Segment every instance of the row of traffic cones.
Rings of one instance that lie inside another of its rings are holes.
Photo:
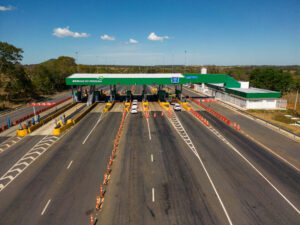
[[[230,126],[231,125],[231,121],[222,115],[218,113],[212,109],[205,105],[199,102],[194,99],[190,98],[190,100],[194,101],[197,104],[203,108],[208,112],[215,116],[216,117]]]
[[[196,112],[192,109],[190,109],[190,112],[195,116],[202,122],[207,126],[209,127],[210,126],[209,121],[198,113]]]
[[[153,115],[154,118],[158,117],[157,116],[156,112],[154,112]],[[164,117],[164,114],[162,110],[161,115],[161,117]]]
[[[235,129],[239,131],[240,129],[240,125],[238,123],[234,122],[233,127]]]
[[[96,199],[96,210],[99,211],[104,200],[105,190],[103,186],[104,185],[108,185],[108,184],[110,177],[111,171],[111,167],[113,163],[114,157],[115,159],[116,151],[118,150],[121,133],[123,129],[125,117],[126,117],[126,110],[124,110],[120,126],[117,134],[115,139],[114,140],[114,147],[111,154],[109,158],[109,161],[107,165],[107,169],[105,175],[104,173],[104,177],[103,184],[100,185],[100,196],[97,196]],[[94,225],[94,217],[92,213],[90,216],[91,225]]]

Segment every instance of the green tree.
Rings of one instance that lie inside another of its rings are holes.
[[[252,86],[259,88],[269,89],[271,90],[285,92],[289,91],[293,82],[292,75],[288,72],[283,72],[283,70],[274,68],[265,68],[263,69],[259,68],[255,68],[250,74],[249,79]]]

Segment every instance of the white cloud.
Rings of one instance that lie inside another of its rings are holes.
[[[148,36],[148,40],[155,41],[163,41],[165,39],[169,39],[169,37],[167,36],[158,36],[153,32],[149,34],[151,35]]]
[[[130,38],[129,41],[129,43],[136,44],[138,43],[138,41]]]
[[[0,11],[9,11],[13,9],[13,7],[11,6],[6,7],[4,6],[0,6]]]
[[[70,36],[76,38],[85,38],[90,36],[90,34],[85,33],[81,33],[70,31],[69,26],[68,26],[64,28],[55,28],[53,31],[53,35],[57,37],[62,38]]]
[[[106,34],[102,35],[100,38],[103,40],[107,40],[111,41],[115,40],[115,37],[110,36]]]

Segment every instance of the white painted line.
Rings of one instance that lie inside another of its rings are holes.
[[[151,162],[153,162],[153,154],[151,154]]]
[[[102,118],[103,113],[102,112],[98,120],[95,125],[87,136],[82,143],[82,144],[86,144],[85,143],[93,131],[100,122]]]
[[[277,193],[294,209],[298,214],[300,214],[300,210],[284,195],[266,178],[252,163],[242,154],[233,146],[229,143],[229,146],[242,158],[259,174]]]
[[[212,187],[215,193],[222,208],[230,225],[234,225],[233,224],[225,206],[223,203],[222,199],[221,199],[217,190],[202,160],[192,142],[190,140],[191,144],[189,146],[188,142],[187,144],[190,149],[195,155],[198,159],[201,165],[205,172],[206,176],[207,176]],[[181,125],[183,131],[190,141],[189,137],[183,126],[178,118],[174,112],[172,119],[173,118],[173,122],[169,117],[167,117],[175,129],[185,142],[186,142],[186,141],[183,136],[175,125],[174,123],[175,123],[174,121],[178,121],[176,122]]]
[[[51,199],[49,199],[42,212],[41,213],[42,216],[45,212],[47,208],[51,201]]]
[[[149,139],[150,141],[151,139],[151,134],[150,130],[149,119],[147,117],[146,119],[148,127]]]
[[[224,137],[215,129],[211,126],[207,128],[220,139],[225,143],[235,152],[251,166],[266,182],[282,197],[298,214],[300,214],[300,210],[284,195],[280,192],[278,188],[274,187],[276,186],[268,180],[253,164],[241,153]]]
[[[155,197],[154,188],[152,188],[152,202],[155,202]]]
[[[71,161],[70,162],[67,168],[68,170],[70,167],[73,162],[73,160]]]

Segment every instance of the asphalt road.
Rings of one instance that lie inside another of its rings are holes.
[[[277,154],[284,158],[294,165],[300,169],[300,143],[296,142],[285,136],[257,122],[249,118],[244,116],[237,112],[227,108],[217,102],[213,102],[211,103],[204,103],[204,104],[231,120],[232,122],[236,122],[240,125],[241,129],[256,140],[269,148]],[[187,91],[184,88],[184,92],[188,94],[192,91]]]
[[[7,123],[7,122],[8,117],[11,121],[12,122],[29,114],[33,113],[33,107],[31,106],[29,107],[25,107],[20,109],[0,116],[0,125],[6,125]],[[44,102],[57,102],[70,96],[70,92],[69,91],[62,94],[57,95],[57,96],[46,99]],[[47,107],[48,106],[35,106],[36,111],[37,110]]]
[[[99,195],[99,185],[103,180],[103,176],[113,145],[113,138],[117,132],[122,113],[111,113],[103,115],[101,120],[84,144],[82,144],[86,137],[89,133],[100,117],[101,113],[96,113],[92,112],[44,154],[33,164],[29,167],[5,189],[0,194],[0,224],[75,224],[88,224],[89,215],[94,209],[96,202],[96,196]]]
[[[108,186],[107,196],[99,220],[99,224],[211,224],[225,224],[224,219],[225,216],[205,176],[196,159],[186,150],[186,146],[168,123],[166,118],[159,116],[154,119],[152,110],[152,115],[149,121],[151,140],[149,138],[148,126],[146,121],[140,113],[136,115],[129,115],[127,119],[128,123],[127,133],[120,151],[112,176],[112,182]],[[154,188],[154,198],[152,192],[152,188]],[[151,160],[151,155],[153,155],[153,163]],[[156,112],[158,116],[161,112]]]
[[[99,224],[229,224],[228,220],[204,171],[199,161],[166,119],[159,117],[150,119],[151,141],[149,137],[148,126],[145,118],[139,115],[129,115],[128,129],[117,167],[112,175],[114,180],[108,187],[104,208],[99,220]],[[299,224],[300,216],[277,191],[236,153],[187,112],[182,112],[177,115],[195,146],[215,186],[233,224]],[[226,132],[226,138],[234,144],[255,166],[277,189],[299,209],[299,174],[269,156],[252,153],[259,150],[255,144],[248,141],[238,135]],[[150,162],[152,153],[155,162]],[[154,200],[153,202],[152,188],[154,188]]]

